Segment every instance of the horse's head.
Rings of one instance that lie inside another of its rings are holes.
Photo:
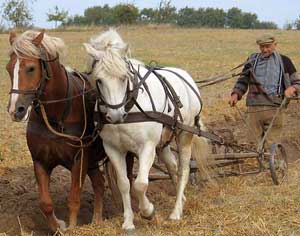
[[[49,40],[45,40],[45,37],[49,38],[51,37],[45,35],[44,32],[27,31],[20,36],[18,38],[15,33],[10,33],[9,42],[10,40],[11,48],[10,59],[6,67],[11,79],[11,86],[10,97],[8,107],[8,111],[13,121],[25,121],[28,117],[34,100],[38,99],[42,94],[49,76],[47,72],[47,65],[48,57],[55,58],[58,56],[54,43],[44,42]]]
[[[90,44],[84,44],[87,52],[90,57],[89,66],[92,78],[96,81],[97,87],[99,91],[102,104],[106,107],[105,111],[107,120],[112,123],[123,122],[127,114],[125,107],[127,100],[129,84],[129,73],[127,64],[124,59],[128,53],[128,45],[124,43],[116,31],[110,30],[91,40]]]

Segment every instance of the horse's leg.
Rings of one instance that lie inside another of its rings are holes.
[[[103,201],[104,189],[104,180],[103,176],[98,167],[95,169],[88,170],[88,175],[91,181],[94,193],[94,210],[92,223],[99,224],[102,220]]]
[[[170,216],[168,217],[172,220],[177,220],[181,219],[182,214],[183,210],[184,192],[186,185],[188,182],[189,173],[190,169],[189,167],[191,155],[191,148],[193,136],[193,134],[185,132],[183,132],[179,135],[178,139],[179,153],[179,181],[177,191],[176,201],[175,206]]]
[[[178,181],[177,174],[177,163],[176,158],[171,150],[169,145],[168,145],[159,153],[159,157],[165,164],[172,181],[175,187],[177,188],[177,179]]]
[[[66,227],[66,225],[64,221],[60,220],[57,219],[54,213],[53,203],[49,192],[50,174],[50,170],[48,173],[45,169],[39,162],[35,161],[33,162],[34,168],[34,170],[38,186],[40,201],[40,208],[42,212],[46,218],[48,224],[51,230],[54,232],[58,229],[65,231]]]
[[[140,207],[142,217],[149,219],[151,219],[154,215],[154,210],[155,210],[153,205],[146,196],[146,192],[148,187],[149,177],[149,172],[152,165],[154,161],[155,155],[155,144],[154,146],[151,142],[147,143],[139,154],[139,168],[137,177],[134,183],[134,189],[139,200],[139,209]]]
[[[171,150],[170,146],[168,145],[169,146],[165,147],[159,155],[159,157],[165,164],[167,168],[169,174],[174,185],[177,191],[178,185],[178,168],[176,158]],[[187,200],[186,199],[184,195],[183,196],[183,201]]]
[[[126,157],[127,169],[127,176],[130,182],[131,185],[133,181],[134,176],[133,178],[133,172],[134,158],[134,154],[132,153],[127,153]]]
[[[84,182],[87,171],[87,160],[88,154],[87,156],[85,150],[82,159],[79,153],[78,160],[74,160],[74,163],[71,170],[71,186],[69,195],[68,199],[69,215],[69,229],[70,229],[74,228],[77,224],[77,218],[80,206],[80,195]],[[80,186],[80,176],[81,178],[81,182],[82,186]]]
[[[123,205],[124,211],[124,223],[122,224],[122,228],[127,232],[134,231],[135,227],[133,223],[134,216],[131,205],[130,192],[130,184],[129,180],[127,176],[126,153],[122,153],[117,150],[109,145],[104,143],[105,150],[111,161],[115,169],[117,177],[117,181],[118,187],[122,196]]]

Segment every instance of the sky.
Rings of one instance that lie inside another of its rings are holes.
[[[185,0],[172,0],[172,4],[178,9],[188,6],[196,8],[203,7],[223,8],[225,11],[233,7],[237,7],[246,12],[257,13],[259,21],[272,21],[278,24],[279,27],[283,27],[287,22],[291,22],[298,18],[300,14],[300,0]],[[147,7],[158,8],[160,0],[101,0],[103,1],[95,0],[34,0],[36,1],[28,0],[34,3],[30,4],[33,17],[33,22],[35,26],[46,28],[54,28],[54,22],[47,22],[47,12],[52,11],[56,5],[61,9],[67,10],[71,16],[76,14],[83,15],[85,8],[107,4],[111,6],[121,3],[132,3],[140,9]],[[0,0],[0,6],[2,5],[5,0]]]

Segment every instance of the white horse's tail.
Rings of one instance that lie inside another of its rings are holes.
[[[212,162],[212,150],[211,143],[208,139],[194,135],[193,139],[192,148],[192,159],[195,159],[197,163],[198,170],[199,176],[200,181],[205,182],[209,182],[216,185],[216,181],[213,180],[213,176],[216,175],[215,169],[209,166],[209,162]],[[200,118],[199,123],[202,130],[206,131],[206,127],[205,127]]]

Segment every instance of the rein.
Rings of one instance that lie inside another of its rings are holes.
[[[75,156],[75,160],[79,153],[81,153],[80,160],[80,183],[79,185],[81,189],[82,185],[82,180],[83,160],[84,154],[83,149],[87,146],[83,144],[83,141],[87,127],[87,118],[85,102],[85,96],[83,95],[82,94],[83,111],[84,110],[83,115],[84,113],[84,127],[82,133],[78,138],[78,136],[66,134],[62,132],[56,131],[51,125],[49,121],[46,113],[45,108],[43,103],[39,103],[39,106],[41,111],[42,117],[48,129],[54,134],[60,137],[66,138],[72,141],[79,142],[80,144],[79,146],[68,143],[71,146],[80,148]],[[79,72],[78,74],[83,83],[83,91],[85,91],[86,86],[86,82]],[[94,140],[95,139],[91,140],[94,141]]]
[[[255,61],[255,60],[252,59],[250,58],[248,59],[242,63],[232,68],[228,71],[220,75],[210,78],[211,79],[199,80],[195,81],[195,83],[200,84],[204,84],[197,87],[202,88],[225,81],[242,75],[246,72],[235,73],[231,73],[234,71],[246,65]],[[228,75],[229,74],[231,75]]]

